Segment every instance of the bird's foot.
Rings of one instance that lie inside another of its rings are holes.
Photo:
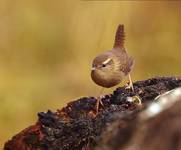
[[[134,88],[132,82],[128,82],[126,85],[125,89],[131,89],[134,93]]]
[[[104,107],[104,105],[102,101],[102,98],[104,98],[104,96],[99,96],[98,98],[97,96],[96,109],[96,116],[98,114],[100,105],[103,107]]]
[[[105,95],[101,95],[99,97],[100,99],[99,103],[100,103],[103,108],[104,106],[104,105],[102,101],[103,98],[105,98]]]
[[[129,80],[130,81],[126,84],[126,88],[124,89],[131,89],[134,93],[134,89],[132,80],[130,74],[128,74]]]

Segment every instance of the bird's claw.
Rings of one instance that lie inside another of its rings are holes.
[[[131,82],[127,83],[125,89],[129,89],[127,90],[131,89],[134,93],[134,89],[133,84],[130,84],[130,83]]]
[[[97,97],[96,108],[96,116],[98,113],[100,104],[103,108],[104,106],[104,105],[102,101],[102,98],[104,98],[104,95],[102,96]]]

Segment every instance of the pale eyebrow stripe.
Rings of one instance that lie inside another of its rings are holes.
[[[111,62],[111,58],[106,59],[103,63],[103,64],[107,64],[110,60]]]

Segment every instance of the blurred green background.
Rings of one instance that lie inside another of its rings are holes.
[[[116,1],[71,1],[67,0],[63,1],[33,0],[19,0],[15,1],[5,0],[1,0],[0,3],[0,150],[4,142],[23,129],[32,124],[37,120],[37,112],[44,111],[48,109],[55,110],[64,106],[70,101],[78,98],[82,96],[96,96],[100,88],[92,82],[90,75],[91,61],[97,54],[112,48],[116,29],[120,23],[125,25],[126,35],[126,46],[130,55],[134,56],[136,62],[132,73],[132,77],[134,81],[162,75],[180,75],[181,71],[180,67],[181,63],[180,55],[181,55],[180,45],[181,39],[181,2],[156,2],[152,1],[148,2],[126,1],[122,2]],[[105,93],[111,92],[114,88],[105,91]]]

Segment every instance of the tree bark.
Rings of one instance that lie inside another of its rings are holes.
[[[38,120],[36,124],[28,127],[16,135],[10,140],[5,143],[4,150],[87,150],[117,150],[121,149],[130,150],[138,149],[142,150],[150,150],[154,149],[159,150],[163,149],[168,150],[172,149],[177,150],[181,149],[181,100],[174,103],[174,105],[163,111],[152,118],[142,121],[140,117],[157,96],[165,92],[181,86],[181,79],[174,77],[158,77],[142,81],[138,81],[134,83],[134,92],[130,89],[123,87],[117,88],[113,93],[102,98],[103,106],[100,106],[98,115],[95,114],[95,110],[96,98],[92,97],[84,97],[68,103],[66,107],[59,109],[55,112],[50,111],[38,113]],[[136,98],[142,101],[142,105],[138,105],[138,103],[128,101],[131,98]]]

